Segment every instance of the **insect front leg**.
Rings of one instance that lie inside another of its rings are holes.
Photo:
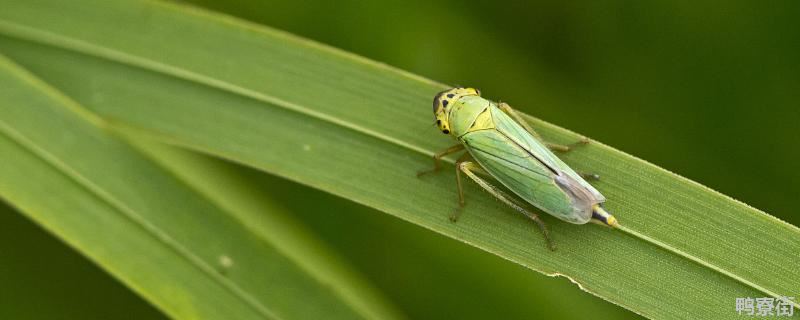
[[[550,150],[562,152],[568,152],[577,146],[586,144],[590,141],[587,137],[583,137],[577,142],[573,143],[569,145],[564,145],[547,142],[520,116],[517,112],[506,103],[500,102],[497,107],[502,111],[507,114],[511,117],[527,131],[532,135],[539,140],[544,142],[545,144]]]
[[[464,206],[464,199],[460,176],[462,172],[484,189],[486,191],[504,203],[533,220],[538,226],[546,240],[548,247],[551,251],[555,251],[555,245],[550,237],[549,232],[544,222],[540,219],[538,215],[523,208],[521,204],[515,200],[506,193],[474,174],[484,170],[473,162],[467,161],[457,162],[457,180],[459,196],[459,207],[455,214],[450,219],[455,222],[458,218]]]
[[[434,168],[432,169],[420,171],[417,172],[417,177],[421,177],[423,175],[439,171],[441,168],[441,163],[440,165],[441,158],[447,155],[463,150],[465,148],[461,143],[456,145],[452,146],[441,152],[436,154],[433,156],[434,164]]]

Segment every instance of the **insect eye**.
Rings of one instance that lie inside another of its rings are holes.
[[[433,112],[436,113],[439,107],[439,102],[441,97],[444,93],[444,91],[439,93],[434,97],[433,102]]]
[[[437,125],[441,125],[441,120],[436,119],[438,120],[436,121]]]

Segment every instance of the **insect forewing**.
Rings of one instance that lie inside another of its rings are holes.
[[[478,163],[510,190],[533,205],[550,214],[568,222],[579,224],[587,223],[592,218],[592,205],[604,202],[605,198],[579,175],[556,156],[542,143],[535,138],[519,124],[497,107],[494,103],[490,103],[489,108],[492,124],[489,129],[470,132],[460,137]]]
[[[586,181],[552,152],[549,148],[530,134],[510,117],[498,108],[493,108],[492,114],[495,121],[495,125],[497,130],[507,135],[512,140],[528,151],[535,157],[551,170],[569,175],[573,179],[564,180],[564,183],[570,185],[575,188],[585,188],[593,203],[601,203],[605,201],[604,196]]]
[[[462,140],[472,156],[481,166],[511,191],[538,208],[550,214],[568,222],[580,224],[588,222],[589,217],[575,214],[572,198],[556,183],[556,175],[535,158],[504,135],[496,130],[481,130],[468,133],[462,136]]]
[[[528,151],[550,169],[554,171],[560,171],[568,175],[572,178],[570,182],[578,184],[591,193],[592,197],[600,202],[604,202],[605,198],[592,186],[554,154],[549,148],[530,134],[514,120],[498,108],[492,108],[491,112],[493,117],[496,129],[507,136],[512,140]]]

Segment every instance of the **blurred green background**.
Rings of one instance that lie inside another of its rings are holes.
[[[800,140],[798,136],[800,89],[800,2],[706,1],[577,1],[566,3],[554,1],[390,1],[186,1],[310,38],[444,83],[476,86],[490,99],[506,101],[518,109],[590,137],[696,181],[799,226],[800,216],[794,202],[800,191]],[[531,318],[536,316],[629,318],[635,315],[581,292],[564,279],[553,279],[532,273],[493,256],[385,215],[309,188],[255,172],[249,172],[282,203],[336,249],[412,318]],[[160,318],[159,313],[93,265],[7,207],[0,207],[0,255],[15,258],[1,264],[0,283],[23,289],[0,297],[0,318],[96,319],[115,318]],[[35,250],[19,250],[18,242],[33,246]],[[76,287],[88,288],[75,296]]]

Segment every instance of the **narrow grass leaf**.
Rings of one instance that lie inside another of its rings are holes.
[[[453,143],[431,128],[430,99],[443,85],[277,31],[188,7],[157,2],[97,2],[84,0],[75,2],[7,3],[0,15],[0,49],[116,125],[180,146],[226,158],[324,190],[444,234],[545,274],[566,276],[591,293],[651,318],[726,318],[733,315],[735,298],[771,295],[797,295],[800,288],[800,230],[762,212],[646,162],[596,142],[564,156],[566,162],[581,171],[594,171],[604,178],[595,185],[609,200],[607,206],[629,229],[660,243],[662,247],[601,226],[574,226],[547,218],[560,251],[548,252],[534,226],[473,187],[468,187],[468,207],[461,222],[452,225],[446,217],[456,204],[452,171],[418,180],[413,173],[429,166],[431,154]],[[577,134],[532,118],[532,123],[549,141],[574,142]]]
[[[88,257],[172,317],[215,319],[229,318],[242,319],[332,318],[349,319],[365,317],[338,294],[288,257],[230,213],[151,161],[107,130],[106,123],[6,59],[0,58],[0,134],[0,148],[4,161],[0,169],[0,197]]]

